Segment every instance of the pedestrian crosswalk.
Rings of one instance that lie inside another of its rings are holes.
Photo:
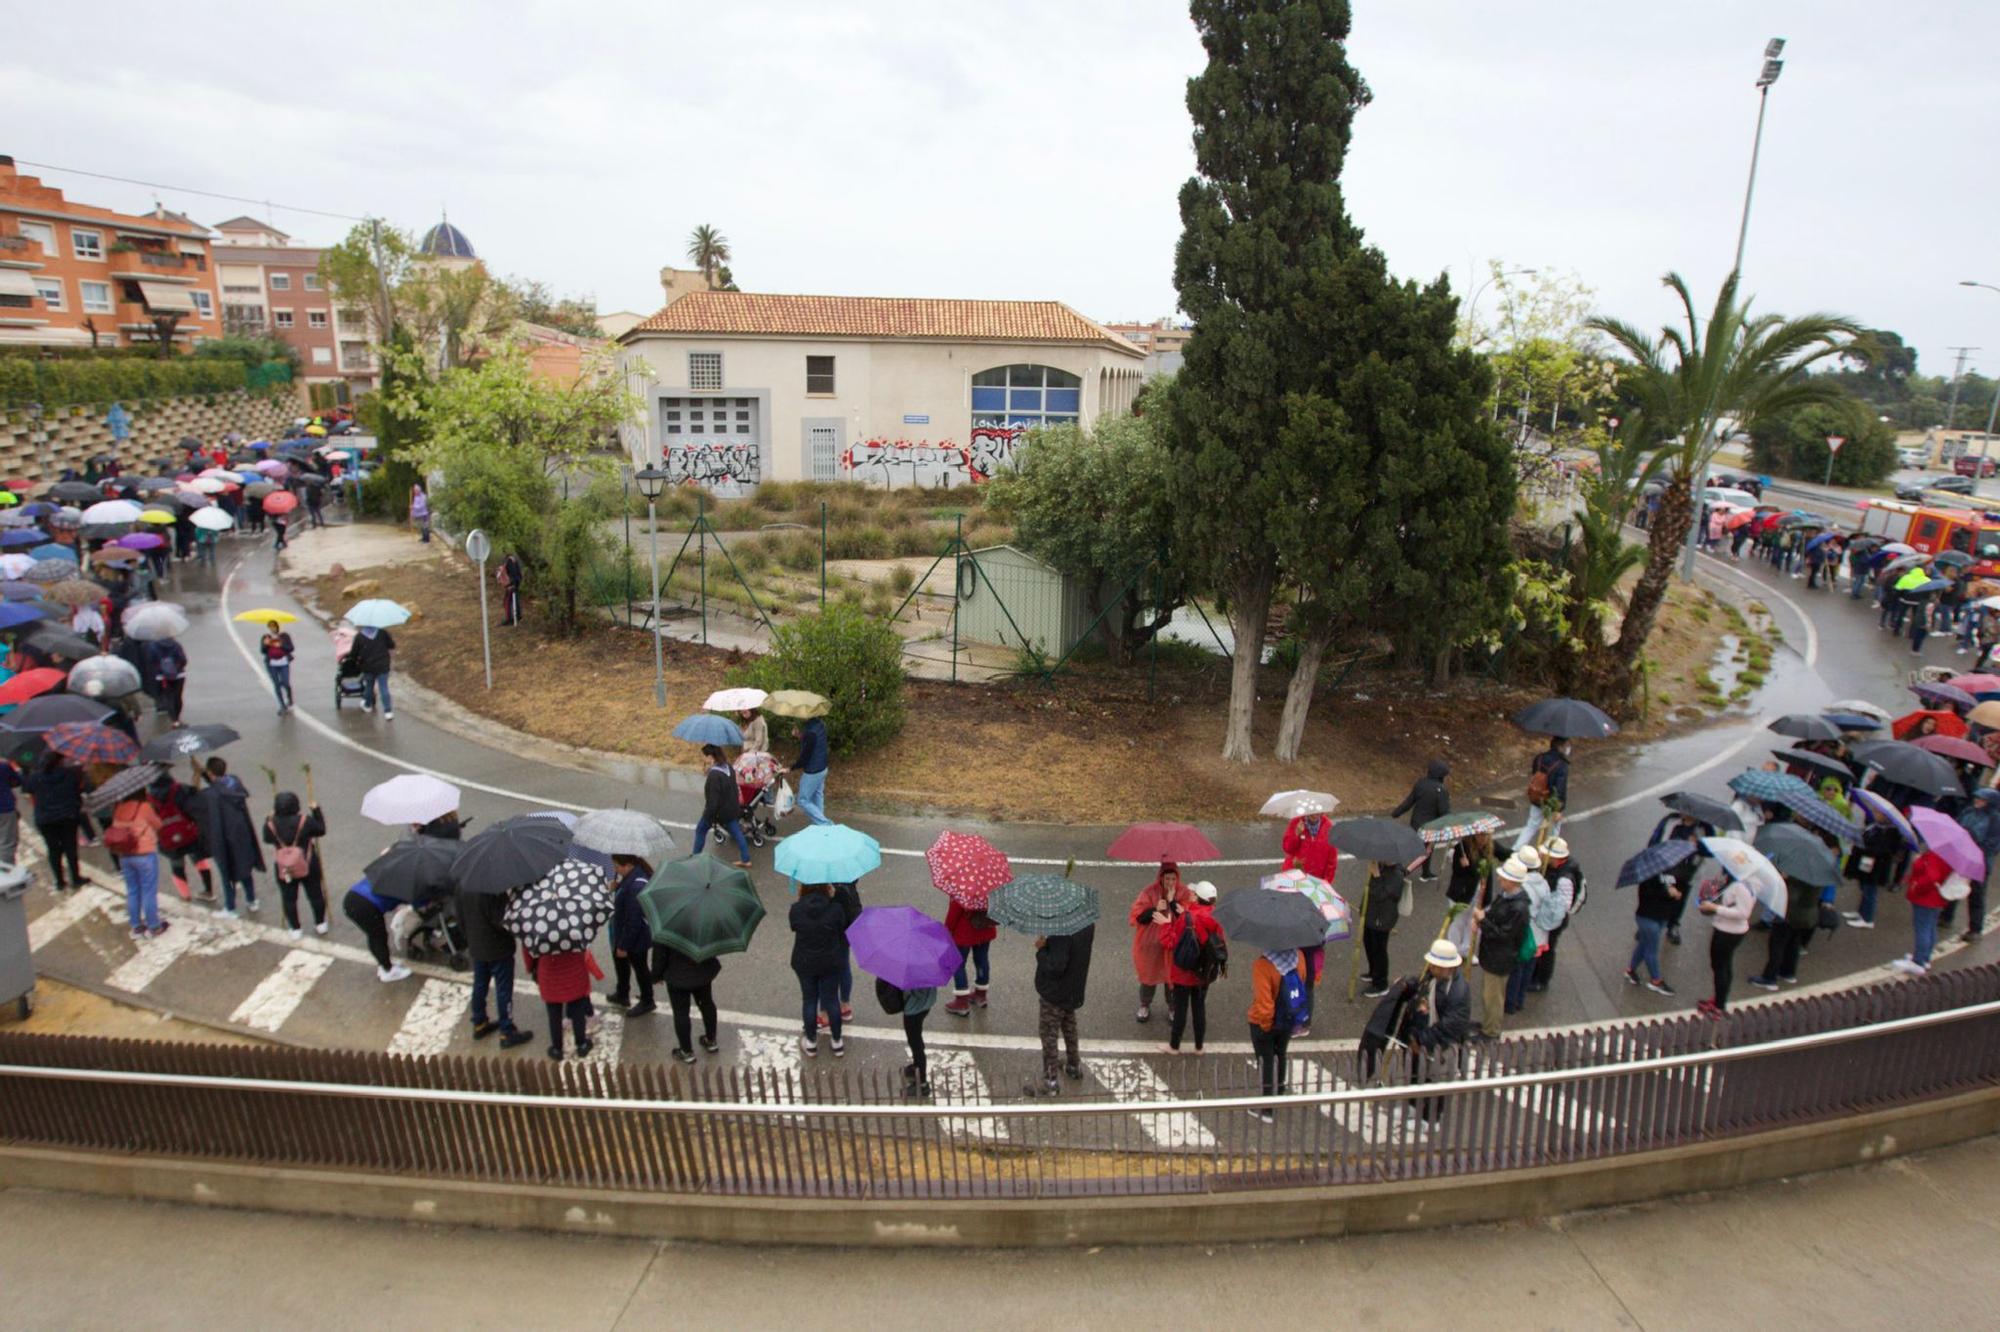
[[[470,997],[465,987],[448,981],[432,979],[423,982],[388,1047],[388,1053],[417,1056],[444,1054],[450,1049],[453,1034],[459,1024],[465,1021]]]
[[[255,988],[230,1015],[231,1022],[269,1033],[278,1033],[316,983],[334,963],[332,956],[294,948],[285,955],[274,969],[260,980]]]

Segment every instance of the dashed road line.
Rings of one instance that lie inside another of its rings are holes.
[[[273,970],[265,976],[230,1016],[230,1022],[273,1033],[279,1031],[317,981],[332,966],[334,959],[325,954],[295,948],[283,956]]]

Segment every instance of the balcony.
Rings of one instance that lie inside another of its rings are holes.
[[[200,257],[172,252],[143,249],[114,250],[108,254],[110,270],[114,275],[142,277],[152,280],[193,282],[195,273],[206,272],[206,264]]]
[[[12,255],[16,252],[26,253],[30,250],[31,242],[27,237],[16,235],[0,235],[0,254]]]

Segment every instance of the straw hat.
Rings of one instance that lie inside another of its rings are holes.
[[[1569,859],[1570,851],[1566,841],[1560,837],[1555,837],[1546,847],[1548,858],[1553,861]]]
[[[1530,845],[1517,848],[1513,855],[1526,870],[1537,870],[1541,868],[1542,860],[1541,852],[1534,846]]]
[[[1528,869],[1517,856],[1512,856],[1499,868],[1498,873],[1499,877],[1518,883],[1524,882]]]
[[[1454,969],[1462,964],[1463,959],[1456,945],[1447,939],[1439,938],[1432,943],[1423,960],[1427,965],[1443,969]]]

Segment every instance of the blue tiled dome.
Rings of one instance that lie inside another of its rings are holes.
[[[440,257],[470,259],[477,258],[474,249],[465,234],[447,221],[442,221],[425,232],[419,247],[423,254]]]

